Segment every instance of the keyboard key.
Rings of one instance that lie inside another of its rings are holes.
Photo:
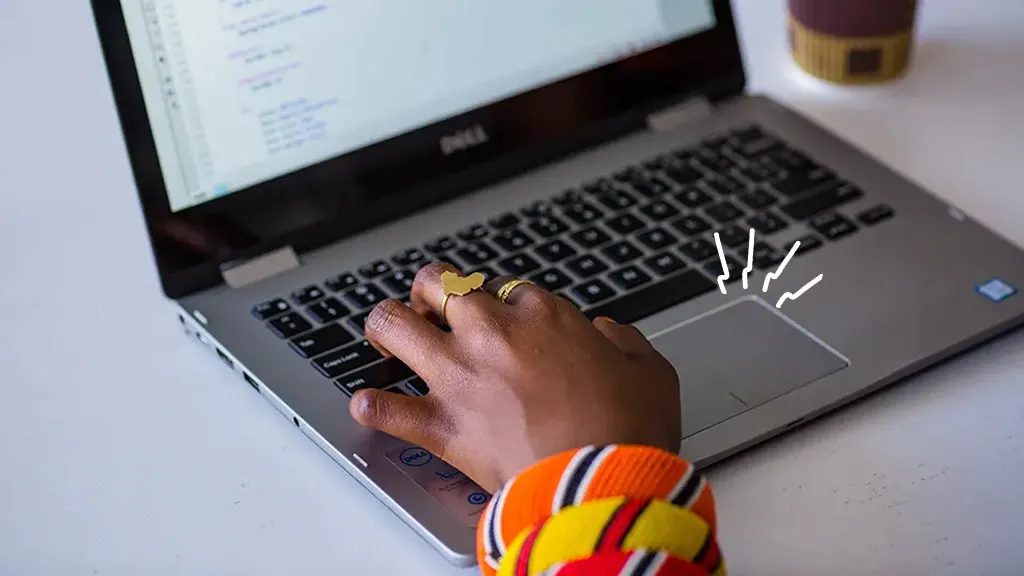
[[[534,243],[534,240],[520,230],[515,228],[498,231],[492,239],[494,243],[507,252],[516,252]]]
[[[570,235],[571,239],[585,250],[595,248],[611,240],[611,236],[600,229],[596,227],[592,227],[576,232]]]
[[[769,269],[773,269],[784,260],[784,255],[768,243],[762,242],[756,242],[754,247],[753,260],[755,267],[762,270]]]
[[[672,187],[661,179],[656,177],[647,177],[641,180],[634,180],[629,184],[632,189],[645,197],[650,198],[659,196],[671,191]]]
[[[637,291],[602,304],[585,312],[590,319],[602,316],[608,317],[620,323],[630,324],[676,305],[707,293],[717,288],[716,284],[698,272],[690,270],[657,283],[649,285]]]
[[[556,236],[569,230],[569,226],[557,218],[552,216],[545,216],[535,220],[529,224],[529,228],[539,236],[543,238],[548,238]]]
[[[815,236],[811,235],[807,235],[789,243],[785,247],[786,254],[790,251],[797,241],[799,241],[800,245],[795,255],[800,255],[814,250],[822,246],[823,242]]]
[[[322,324],[342,318],[350,313],[349,309],[342,304],[335,298],[327,298],[307,308],[307,312],[318,322]]]
[[[346,272],[333,277],[325,281],[327,288],[335,292],[339,292],[357,285],[359,282],[358,278],[352,274]]]
[[[492,247],[481,241],[469,245],[457,251],[456,255],[470,266],[478,266],[500,256]],[[518,242],[511,240],[507,240],[509,246]],[[497,235],[494,240],[498,242]]]
[[[603,272],[607,270],[608,266],[598,258],[592,255],[584,255],[584,256],[571,260],[565,264],[568,269],[582,279],[586,279]]]
[[[782,145],[779,141],[772,137],[764,134],[757,128],[752,128],[734,134],[728,141],[729,146],[738,154],[747,158],[753,158],[761,155]]]
[[[777,215],[770,212],[761,212],[748,219],[747,224],[761,234],[772,234],[788,227],[788,223]]]
[[[729,201],[725,201],[711,206],[705,209],[705,213],[713,219],[720,223],[725,224],[733,221],[743,216],[743,211],[738,208]]]
[[[447,263],[456,268],[461,270],[462,266],[455,258],[448,254],[443,254],[435,256],[434,261]]]
[[[530,277],[530,280],[543,289],[554,292],[568,286],[572,283],[572,279],[562,271],[556,268],[551,268]]]
[[[698,182],[704,178],[704,174],[693,166],[689,164],[685,164],[677,167],[672,167],[665,170],[665,175],[673,181],[682,186],[689,186]]]
[[[569,189],[557,195],[553,199],[554,203],[560,206],[565,206],[579,203],[583,201],[583,195],[577,189]]]
[[[643,167],[651,171],[664,170],[674,165],[676,161],[671,155],[664,154],[643,162]]]
[[[561,240],[555,240],[535,248],[535,253],[548,262],[552,263],[556,263],[576,254],[576,253],[568,244]]]
[[[635,265],[630,265],[613,272],[608,275],[609,280],[618,287],[624,290],[631,290],[639,287],[651,281],[652,277]]]
[[[835,175],[829,170],[824,168],[816,167],[806,171],[789,171],[784,178],[773,183],[771,185],[774,190],[788,197],[794,197],[818,188],[826,184],[833,183]]]
[[[656,201],[639,208],[640,212],[655,222],[660,222],[664,220],[675,216],[679,214],[679,210],[668,203],[664,201]]]
[[[748,165],[734,169],[734,174],[752,184],[772,183],[782,179],[784,175],[776,165],[770,162],[764,162],[762,163],[752,163]]]
[[[862,212],[857,215],[857,219],[868,225],[873,225],[889,219],[895,214],[893,210],[888,204],[879,204]]]
[[[336,378],[347,373],[361,368],[384,357],[366,339],[312,360],[312,365],[325,376],[329,378]]]
[[[731,225],[718,231],[719,236],[722,242],[723,246],[734,249],[741,246],[745,247],[749,242],[749,230],[735,225]]]
[[[708,259],[717,254],[717,249],[715,245],[709,241],[703,238],[695,238],[681,246],[680,250],[682,254],[694,262],[701,262]]]
[[[467,274],[481,273],[488,280],[492,279],[501,275],[496,270],[489,266],[483,266],[472,270]]]
[[[514,227],[519,224],[520,218],[516,215],[512,213],[505,213],[489,220],[489,224],[496,229],[504,229]]]
[[[536,201],[523,208],[520,212],[525,216],[529,218],[537,218],[543,216],[553,214],[553,207],[551,203],[542,200],[540,201]]]
[[[359,268],[359,273],[366,278],[374,278],[390,272],[392,268],[390,264],[383,260],[378,260]]]
[[[613,182],[605,178],[602,178],[583,186],[583,191],[588,194],[593,195],[599,195],[615,191],[615,186]]]
[[[729,272],[729,278],[724,282],[732,283],[740,279],[740,276],[743,266],[731,256],[726,255],[726,262]],[[716,258],[704,265],[704,270],[710,275],[716,279],[717,286],[717,277],[723,273],[722,266],[720,260]]]
[[[704,186],[708,189],[721,196],[728,196],[740,193],[748,190],[750,188],[747,185],[727,175],[717,175],[716,177],[705,181]]]
[[[310,358],[320,355],[347,344],[355,340],[354,336],[340,325],[335,323],[306,334],[290,341],[290,346],[303,357]]]
[[[782,207],[782,211],[796,220],[804,220],[819,213],[836,208],[844,204],[861,198],[863,194],[859,189],[852,185],[845,183],[835,183],[801,199],[787,204]]]
[[[405,383],[406,390],[415,396],[426,396],[429,392],[429,386],[418,376],[411,379]]]
[[[349,326],[357,330],[361,335],[365,330],[365,324],[366,320],[370,313],[369,311],[353,316],[347,319]]]
[[[599,202],[613,211],[620,211],[631,207],[637,204],[637,200],[627,193],[623,191],[617,190],[603,195],[599,197]]]
[[[439,254],[447,252],[453,249],[457,246],[457,242],[449,236],[443,236],[431,242],[428,242],[425,246],[426,250],[434,254]]]
[[[685,207],[693,209],[698,208],[712,202],[713,198],[706,192],[696,187],[690,187],[675,195],[674,199]]]
[[[498,266],[506,272],[515,276],[525,275],[541,268],[541,264],[527,254],[518,254],[499,261]]]
[[[407,270],[398,270],[387,276],[383,280],[384,285],[394,294],[400,297],[410,293],[414,280],[415,274]]]
[[[602,217],[603,213],[587,203],[580,203],[568,206],[564,210],[564,215],[568,218],[579,224],[584,224],[592,222]]]
[[[835,240],[851,234],[857,231],[857,226],[841,215],[834,213],[826,213],[813,218],[808,222],[810,226],[830,240]]]
[[[572,289],[573,296],[580,302],[585,305],[592,305],[615,296],[615,291],[601,280],[595,279],[578,285]]]
[[[816,164],[803,154],[790,148],[782,147],[770,151],[759,158],[760,161],[770,163],[778,166],[788,171],[809,171],[818,168]]]
[[[336,385],[349,396],[360,390],[369,388],[382,389],[396,383],[414,376],[413,371],[396,358],[390,358],[369,366],[357,372],[352,373],[337,380]]]
[[[675,244],[678,242],[678,238],[662,228],[654,228],[637,235],[636,239],[646,247],[653,250],[658,250],[666,248]]]
[[[398,253],[392,256],[392,261],[399,266],[410,266],[425,264],[427,260],[426,254],[418,248],[411,248]]]
[[[467,242],[470,242],[484,238],[489,234],[489,230],[484,226],[480,224],[476,224],[460,231],[456,234],[459,238]]]
[[[673,273],[686,267],[686,264],[678,257],[668,252],[664,252],[644,260],[644,265],[660,276],[665,276]]]
[[[711,229],[711,225],[703,219],[695,215],[687,215],[670,223],[677,230],[687,236],[692,236],[700,234]]]
[[[736,162],[729,157],[718,153],[707,148],[702,150],[702,154],[696,158],[699,164],[709,171],[712,172],[724,173],[736,166]]]
[[[642,256],[643,252],[634,245],[628,241],[623,240],[604,247],[600,252],[615,264],[625,264],[634,260]]]
[[[388,297],[381,289],[370,283],[359,286],[345,293],[344,298],[358,310],[369,308],[386,299]]]
[[[296,291],[291,294],[292,301],[299,305],[307,304],[326,296],[322,289],[315,285],[311,285]]]
[[[278,336],[285,339],[294,337],[313,328],[312,325],[300,315],[293,312],[273,319],[268,322],[268,327]]]
[[[629,213],[625,213],[606,220],[605,225],[610,229],[622,235],[628,235],[639,230],[641,230],[645,227],[645,223],[636,216]]]
[[[272,317],[290,310],[290,306],[282,299],[278,298],[270,301],[259,304],[252,309],[252,314],[257,318],[261,320],[266,320]]]
[[[770,193],[761,189],[756,189],[740,194],[738,197],[739,201],[752,209],[757,210],[763,209],[776,203],[777,199]]]
[[[612,176],[613,180],[622,183],[628,183],[636,179],[643,177],[643,173],[636,166],[630,166],[617,172]]]

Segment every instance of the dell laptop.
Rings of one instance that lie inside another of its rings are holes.
[[[1024,251],[815,123],[764,96],[748,95],[732,9],[725,0],[581,0],[334,2],[180,2],[172,0],[91,0],[162,288],[179,306],[184,327],[450,562],[473,562],[475,524],[490,495],[430,452],[358,426],[348,415],[347,402],[355,389],[376,387],[413,395],[430,394],[429,386],[395,359],[384,359],[363,339],[362,324],[372,306],[386,298],[407,298],[415,272],[428,261],[447,260],[463,271],[522,276],[571,300],[588,316],[605,315],[637,326],[674,365],[681,378],[684,422],[680,453],[702,466],[721,459],[1008,330],[1024,320]]]

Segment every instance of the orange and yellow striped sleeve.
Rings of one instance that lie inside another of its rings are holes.
[[[589,446],[550,457],[519,474],[494,495],[483,514],[477,529],[477,555],[484,576],[558,576],[591,575],[726,576],[726,567],[717,543],[714,497],[705,479],[691,464],[671,453],[645,446],[612,445],[600,447]]]

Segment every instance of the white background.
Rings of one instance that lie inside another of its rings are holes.
[[[158,286],[87,3],[68,0],[1,0],[0,5],[0,248],[0,575],[458,574],[402,524],[205,351],[183,337]],[[1024,333],[1017,333],[717,466],[711,472],[719,504],[722,543],[733,574],[1007,575],[1024,573],[1024,497]],[[829,89],[794,72],[785,54],[782,0],[741,0],[737,4],[753,86],[800,108],[1023,246],[1024,72],[1024,3],[998,0],[924,2],[920,48],[912,75],[902,83],[878,89]]]

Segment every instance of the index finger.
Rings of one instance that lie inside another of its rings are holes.
[[[398,300],[385,300],[376,306],[366,319],[364,332],[367,339],[378,349],[382,348],[403,362],[432,386],[438,383],[444,369],[451,361],[451,350],[447,334]]]

